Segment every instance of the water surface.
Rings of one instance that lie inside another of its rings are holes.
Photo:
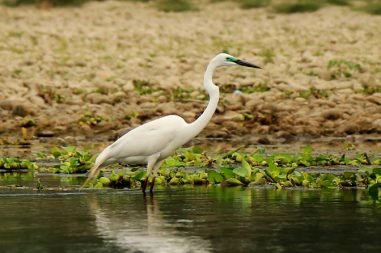
[[[358,190],[286,190],[208,187],[191,187],[189,188],[161,188],[152,196],[143,197],[140,191],[114,190],[106,191],[66,192],[40,192],[28,190],[0,190],[0,252],[188,252],[381,252],[380,234],[381,214],[380,206],[368,200],[366,192]]]

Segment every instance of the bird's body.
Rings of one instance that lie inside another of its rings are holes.
[[[184,119],[176,115],[170,115],[146,123],[136,128],[131,130],[105,149],[101,154],[108,154],[103,156],[100,154],[96,160],[96,164],[102,163],[104,165],[108,165],[117,162],[122,162],[129,164],[146,164],[151,156],[157,156],[158,161],[164,159],[168,156],[179,146],[184,144],[180,138],[177,138],[188,125],[184,120]]]
[[[219,89],[212,81],[213,72],[218,66],[229,65],[240,65],[249,67],[260,68],[255,65],[240,60],[227,54],[221,53],[214,57],[209,63],[204,76],[204,89],[208,92],[210,99],[207,107],[200,117],[195,121],[191,123],[187,123],[184,119],[176,115],[170,115],[146,123],[128,132],[112,144],[105,148],[97,157],[94,167],[90,170],[88,178],[85,184],[91,179],[96,176],[101,168],[117,162],[131,164],[147,164],[147,176],[142,188],[144,193],[149,176],[153,170],[154,174],[158,171],[164,159],[171,155],[177,148],[183,145],[201,132],[210,120],[214,113],[217,107],[219,98]],[[154,184],[154,178],[151,187],[151,191]]]

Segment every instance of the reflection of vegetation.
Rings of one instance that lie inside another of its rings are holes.
[[[5,173],[1,173],[0,176],[0,180],[2,184],[13,184],[11,185],[18,187],[23,185],[19,184],[23,181],[29,181],[33,179],[34,177],[34,173],[32,172],[25,173],[15,172],[10,172]]]

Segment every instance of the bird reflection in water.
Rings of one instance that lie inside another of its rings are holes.
[[[143,196],[144,200],[142,208],[130,206],[132,210],[127,210],[129,207],[124,206],[122,210],[121,208],[114,209],[113,206],[105,207],[99,205],[97,196],[93,196],[89,197],[89,206],[95,218],[95,223],[97,232],[106,242],[114,244],[118,247],[129,252],[136,252],[175,253],[210,252],[211,246],[210,242],[198,236],[189,234],[189,232],[183,232],[176,229],[192,226],[192,220],[187,221],[183,220],[176,223],[171,223],[165,220],[159,208],[158,201],[152,196]]]

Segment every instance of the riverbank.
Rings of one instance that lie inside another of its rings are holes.
[[[369,135],[377,140],[381,133],[381,66],[380,62],[381,18],[339,7],[328,7],[313,13],[288,15],[271,13],[263,9],[243,10],[231,3],[207,4],[198,11],[182,13],[163,13],[144,4],[127,2],[86,3],[83,7],[42,10],[27,6],[16,8],[0,6],[0,90],[1,136],[22,136],[21,127],[28,128],[27,136],[49,137],[78,136],[87,139],[111,140],[127,130],[149,120],[168,114],[177,114],[192,122],[206,108],[207,96],[202,88],[203,71],[210,58],[222,50],[262,66],[264,70],[256,70],[232,68],[218,70],[214,80],[221,88],[222,96],[215,116],[200,137],[216,138],[253,136],[253,142],[262,144],[289,143],[304,138],[329,137],[348,138]]]

